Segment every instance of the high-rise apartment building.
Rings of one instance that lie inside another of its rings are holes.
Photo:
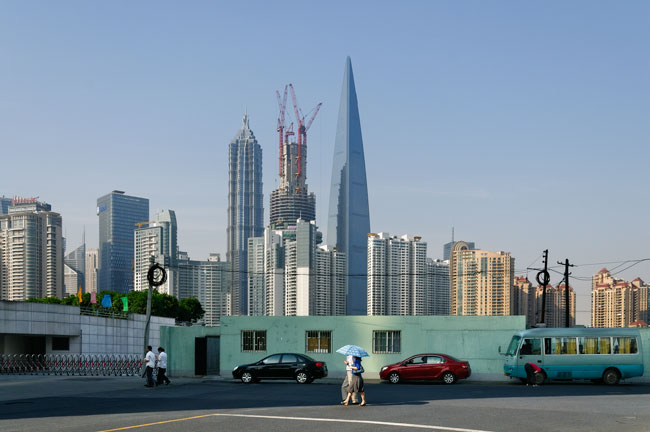
[[[229,143],[229,175],[227,245],[227,254],[226,258],[231,267],[231,279],[230,308],[229,315],[246,315],[248,303],[247,253],[249,237],[262,237],[264,228],[263,211],[262,154],[262,150],[249,126],[249,120],[247,114],[243,116],[243,125],[233,140]]]
[[[95,248],[90,249],[86,249],[85,264],[85,290],[90,293],[97,292],[98,275],[99,259],[99,250]]]
[[[511,315],[521,315],[526,316],[526,324],[531,327],[537,323],[536,316],[536,290],[526,276],[514,277],[512,292],[511,291],[510,299],[511,304],[510,307]]]
[[[227,314],[227,295],[229,291],[230,275],[230,267],[229,263],[221,261],[219,254],[211,254],[206,261],[198,261],[190,260],[186,252],[179,252],[178,257],[179,288],[180,298],[197,298],[205,311],[203,321],[206,326],[214,326],[219,325],[221,317]]]
[[[249,308],[270,316],[345,315],[347,261],[345,255],[334,248],[319,245],[321,235],[313,221],[308,222],[300,219],[293,224],[281,229],[266,228],[264,237],[249,239],[249,291],[251,298]]]
[[[98,275],[98,291],[111,290],[123,293],[129,293],[133,287],[134,234],[136,225],[149,220],[149,199],[126,195],[123,191],[116,190],[97,199],[97,212],[99,219],[99,255],[100,265]]]
[[[566,287],[563,283],[557,286],[547,286],[546,295],[546,304],[545,323],[547,328],[556,327],[567,327],[566,320]],[[575,326],[575,311],[576,307],[575,298],[575,293],[572,287],[569,285],[569,327]],[[541,285],[536,288],[536,308],[538,319],[541,319],[543,288]]]
[[[248,272],[247,276],[248,282],[248,306],[247,308],[249,316],[261,316],[265,315],[264,269],[265,259],[264,237],[250,237],[248,240]]]
[[[470,248],[466,242],[457,242],[452,249],[450,264],[450,287],[451,315],[510,315],[510,297],[514,280],[514,258],[507,252],[495,252]]]
[[[62,218],[58,213],[52,212],[49,204],[39,202],[34,198],[15,198],[6,215],[0,215],[0,294],[2,300],[21,301],[31,298],[48,297],[62,297],[64,293],[64,267],[62,225]]]
[[[165,210],[158,213],[150,223],[148,227],[143,227],[136,229],[134,239],[134,290],[138,291],[148,289],[147,273],[151,265],[151,256],[155,262],[164,267],[167,273],[167,279],[165,283],[157,288],[158,292],[178,297],[178,253],[176,216],[174,210]]]
[[[527,326],[536,326],[540,325],[542,319],[543,287],[539,285],[535,287],[526,277],[523,276],[514,278],[513,286],[510,297],[511,307],[511,315],[519,315],[526,316],[526,322]],[[545,327],[566,327],[566,297],[565,284],[556,286],[548,285],[546,291],[546,312],[544,315]],[[570,326],[575,326],[575,293],[572,287],[569,287]]]
[[[426,315],[450,315],[450,290],[449,267],[449,261],[445,260],[433,259],[427,258],[426,265],[427,285]]]
[[[627,327],[638,321],[648,322],[648,285],[639,278],[629,282],[613,277],[607,269],[603,269],[592,277],[591,308],[591,327]]]
[[[271,316],[280,316],[285,315],[284,311],[285,299],[285,249],[284,244],[287,237],[295,238],[295,229],[277,230],[269,228],[265,229],[264,240],[264,288],[265,314]]]
[[[349,273],[355,276],[348,276],[347,315],[364,315],[367,311],[367,277],[362,276],[367,272],[367,236],[370,231],[370,220],[364,150],[356,90],[350,56],[346,61],[336,134],[333,161],[328,218],[328,243],[347,255]]]
[[[432,287],[427,272],[427,263],[426,258],[427,244],[418,237],[410,237],[406,235],[399,238],[385,233],[376,234],[372,233],[367,236],[368,257],[367,262],[367,315],[426,315],[431,313],[428,302],[432,295],[428,290]]]
[[[346,315],[347,275],[347,258],[345,254],[330,246],[323,245],[317,248],[315,252],[314,269],[314,276],[313,307],[311,315]]]

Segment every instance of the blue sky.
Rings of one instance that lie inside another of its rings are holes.
[[[150,199],[151,212],[169,208],[177,211],[180,247],[197,260],[214,251],[225,255],[227,191],[227,145],[239,128],[245,108],[264,153],[265,210],[277,182],[276,105],[274,91],[292,82],[304,112],[323,101],[323,107],[311,129],[307,171],[309,188],[317,194],[317,222],[325,232],[333,144],[345,57],[351,55],[355,74],[366,156],[372,230],[420,235],[429,243],[429,257],[439,257],[454,225],[457,239],[475,241],[479,248],[512,251],[518,270],[526,268],[548,247],[552,263],[567,258],[579,265],[650,257],[647,190],[650,131],[650,3],[642,1],[521,2],[517,1],[327,2],[5,1],[0,4],[0,195],[40,196],[62,214],[70,248],[79,245],[85,224],[89,246],[97,246],[96,198],[116,188]],[[579,311],[589,310],[589,283],[576,281]],[[650,280],[650,265],[640,264],[619,276]],[[574,268],[574,275],[589,277],[607,264]],[[578,320],[586,323],[589,316],[581,312]]]

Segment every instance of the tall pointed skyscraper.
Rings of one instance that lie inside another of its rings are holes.
[[[328,243],[347,255],[348,259],[348,282],[347,315],[364,315],[368,312],[366,307],[367,283],[367,235],[370,231],[370,222],[364,153],[358,105],[351,62],[349,56],[346,61],[335,143],[331,184],[328,224]]]
[[[229,315],[246,315],[248,306],[247,293],[247,261],[248,241],[249,237],[259,237],[263,235],[264,228],[263,221],[262,158],[262,150],[249,126],[248,117],[246,113],[243,118],[243,125],[229,146],[229,184],[228,207],[227,248],[227,260],[231,267],[231,281],[229,297]]]

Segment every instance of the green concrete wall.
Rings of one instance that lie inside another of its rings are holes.
[[[499,345],[505,349],[514,332],[525,329],[525,316],[494,317],[420,316],[358,316],[324,317],[312,316],[308,317],[223,317],[221,327],[221,376],[228,377],[235,365],[254,362],[272,353],[285,352],[305,353],[313,358],[327,362],[330,377],[343,377],[345,368],[343,355],[335,353],[336,349],[347,344],[355,344],[364,348],[372,355],[362,361],[368,378],[377,378],[381,367],[418,353],[435,352],[446,353],[470,362],[474,375],[503,374],[503,358],[498,351]],[[372,354],[372,330],[401,330],[401,352],[396,354]],[[332,354],[318,354],[306,353],[306,330],[332,330]],[[241,352],[241,330],[267,330],[267,350],[263,352]]]
[[[195,366],[195,338],[209,336],[219,336],[221,331],[221,327],[208,327],[198,326],[184,327],[161,327],[161,343],[168,355],[168,374],[171,376],[194,376]]]
[[[222,327],[161,327],[161,341],[169,355],[168,368],[171,376],[194,376],[194,344],[197,337],[220,336],[220,364],[222,377],[229,379],[233,366],[254,362],[272,353],[283,352],[305,353],[306,330],[332,330],[332,352],[346,344],[360,345],[370,352],[371,357],[363,360],[367,378],[376,378],[381,366],[401,360],[411,355],[426,352],[443,352],[470,362],[474,379],[503,377],[503,356],[498,353],[498,346],[505,350],[513,334],[525,328],[525,319],[519,316],[509,317],[465,317],[445,316],[423,317],[386,317],[347,316],[343,317],[222,317]],[[400,330],[402,347],[400,354],[372,354],[372,334],[373,330]],[[241,351],[241,330],[267,330],[267,351],[253,353]],[[335,378],[344,376],[343,356],[333,352],[329,354],[307,354],[313,358],[327,362],[330,377]],[[650,378],[650,329],[640,329],[645,365],[645,376]]]

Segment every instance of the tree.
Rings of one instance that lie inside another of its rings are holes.
[[[202,318],[205,312],[202,307],[199,301],[195,298],[187,298],[180,300],[178,310],[177,318],[179,321],[190,322],[195,321]]]

